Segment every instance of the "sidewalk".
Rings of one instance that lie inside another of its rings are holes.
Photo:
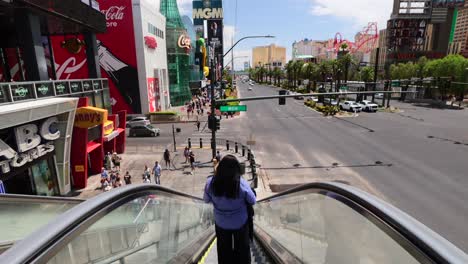
[[[195,172],[191,174],[190,164],[185,162],[185,158],[183,155],[184,146],[178,146],[178,152],[171,152],[172,160],[171,168],[166,168],[163,158],[163,152],[141,153],[121,154],[122,160],[120,174],[123,181],[123,176],[128,170],[132,178],[132,184],[143,183],[142,176],[145,164],[151,169],[154,165],[154,161],[158,161],[163,169],[161,176],[161,186],[167,187],[185,193],[198,197],[202,197],[205,184],[207,177],[213,175],[213,165],[211,155],[211,149],[207,148],[193,148],[192,150],[195,155]],[[88,178],[88,185],[86,189],[78,190],[71,196],[78,198],[87,199],[102,193],[100,179],[100,175],[93,175]],[[233,154],[238,158],[239,162],[246,162],[246,175],[243,177],[248,180],[251,178],[249,163],[246,157],[242,157],[240,153],[236,153],[219,148],[221,155]],[[154,176],[151,174],[151,181],[154,185]],[[148,160],[155,160],[150,164]],[[259,188],[261,184],[259,178]]]

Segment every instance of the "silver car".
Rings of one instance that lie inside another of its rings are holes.
[[[128,121],[126,126],[127,128],[131,128],[137,126],[145,126],[150,125],[150,122],[147,117],[136,117],[129,121]]]

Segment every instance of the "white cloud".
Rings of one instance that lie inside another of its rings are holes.
[[[349,0],[345,1],[341,0],[310,0],[312,3],[311,14],[319,16],[327,16],[329,15],[342,18],[349,20],[351,24],[350,26],[357,29],[366,26],[368,22],[378,22],[379,29],[386,28],[386,23],[391,14],[393,1],[387,0]]]
[[[243,70],[244,68],[244,63],[247,62],[251,62],[252,53],[251,50],[238,50],[236,47],[234,50],[234,68],[237,70]],[[224,50],[225,52],[231,48],[233,43],[233,39],[238,39],[239,35],[234,26],[230,25],[224,25],[224,28],[223,33],[224,31],[223,40]],[[226,56],[224,60],[225,64],[229,62],[229,67],[231,64],[232,54],[230,51]],[[233,34],[236,33],[237,37]]]
[[[190,17],[191,17],[192,11],[192,0],[177,0],[178,8],[179,8],[179,12],[183,17],[183,15],[187,15]]]

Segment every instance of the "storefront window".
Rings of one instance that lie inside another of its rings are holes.
[[[8,86],[9,85],[4,84],[0,84],[0,103],[4,103],[12,101],[10,99],[9,91]]]
[[[104,109],[107,109],[110,115],[112,112],[112,107],[109,93],[109,89],[105,89],[101,92],[103,92],[103,99],[104,105]]]
[[[87,94],[86,96],[88,99],[88,104],[92,106],[95,106],[94,97],[92,92],[91,94]]]
[[[94,94],[95,102],[95,107],[102,108],[104,108],[103,101],[102,91],[99,91]]]
[[[49,168],[49,164],[53,164],[53,162],[48,162],[48,160],[42,160],[31,167],[31,170],[35,185],[36,193],[38,195],[47,196],[51,196],[58,195],[58,188],[53,176],[53,170]]]

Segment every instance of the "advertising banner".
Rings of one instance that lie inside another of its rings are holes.
[[[208,35],[208,42],[206,42],[206,45],[210,44],[210,40],[216,41],[220,44],[216,47],[215,53],[215,57],[218,58],[218,65],[223,65],[223,57],[222,59],[223,51],[223,9],[221,0],[212,0],[210,1],[193,1],[193,17],[194,27],[196,34],[196,40],[204,37],[202,36]],[[208,25],[205,29],[204,24],[204,20],[208,21]],[[205,32],[206,29],[209,32]]]
[[[160,95],[159,80],[158,78],[147,78],[147,86],[148,98],[149,110],[150,112],[154,112],[161,111]]]
[[[99,64],[101,68],[102,77],[110,80],[109,85],[110,93],[113,103],[112,111],[115,112],[125,110],[129,113],[137,113],[141,112],[138,77],[136,65],[136,53],[131,0],[103,0],[99,2],[100,8],[106,19],[107,29],[106,33],[97,35],[97,39],[98,54],[100,59]],[[51,37],[52,41],[56,70],[58,79],[83,79],[89,77],[87,66],[84,40],[82,36],[59,36]]]

